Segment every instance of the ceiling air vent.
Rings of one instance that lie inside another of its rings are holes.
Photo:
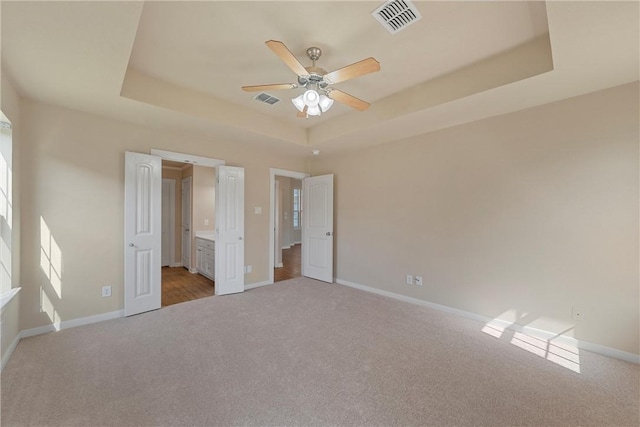
[[[390,0],[383,4],[372,13],[372,16],[377,20],[392,34],[396,33],[422,18],[422,17],[418,10],[412,2],[408,0]]]
[[[280,101],[281,100],[277,98],[265,93],[261,93],[254,97],[255,100],[272,105]]]

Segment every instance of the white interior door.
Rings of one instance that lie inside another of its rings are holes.
[[[124,238],[125,246],[125,286],[124,309],[126,317],[132,315],[161,308],[161,215],[162,167],[161,157],[131,152],[125,152],[125,234]]]
[[[244,168],[227,166],[218,166],[216,170],[216,181],[215,206],[216,210],[215,259],[215,295],[221,295],[244,292]]]
[[[333,282],[333,174],[307,178],[303,179],[302,230],[302,275],[308,277],[331,283]]]
[[[182,265],[186,268],[191,271],[191,177],[187,177],[182,180],[182,234]]]

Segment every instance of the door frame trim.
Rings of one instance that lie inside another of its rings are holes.
[[[188,163],[196,165],[201,166],[215,167],[219,165],[226,165],[225,160],[218,159],[182,153],[163,150],[157,149],[150,149],[150,154],[158,156],[164,160],[169,160],[184,163]]]
[[[197,272],[197,268],[192,268],[193,264],[193,249],[194,235],[192,230],[193,226],[192,222],[193,214],[192,210],[193,204],[192,196],[193,190],[193,176],[188,176],[181,179],[181,240],[181,263],[189,272],[194,274]],[[184,231],[185,220],[184,211],[185,195],[188,194],[189,214],[188,222],[189,228],[189,250],[185,252]],[[189,193],[184,192],[185,183],[188,183],[189,187]],[[188,265],[185,265],[185,254],[188,254]]]
[[[169,186],[170,195],[169,196],[170,209],[169,222],[170,222],[169,239],[170,248],[169,253],[170,259],[169,263],[169,267],[173,267],[176,263],[175,256],[175,225],[176,187],[176,179],[170,178],[162,178],[163,185],[166,181]]]
[[[270,247],[269,260],[269,284],[274,284],[275,253],[275,235],[274,231],[275,225],[275,206],[274,202],[275,192],[274,188],[275,186],[275,177],[280,176],[303,180],[311,175],[307,173],[274,168],[270,168],[270,191],[269,196],[270,212],[270,217],[269,221],[270,227],[270,242],[269,249]]]

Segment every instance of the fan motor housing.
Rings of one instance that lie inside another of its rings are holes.
[[[319,87],[324,89],[328,84],[323,77],[327,73],[324,69],[317,67],[305,67],[310,74],[306,76],[298,76],[298,84],[305,87],[310,84],[317,84]]]

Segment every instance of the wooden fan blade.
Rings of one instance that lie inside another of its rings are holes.
[[[295,84],[289,83],[284,84],[274,84],[266,85],[244,86],[243,85],[242,90],[248,92],[254,92],[271,90],[292,89],[299,87]]]
[[[339,83],[348,80],[374,72],[380,71],[380,63],[372,57],[370,57],[329,73],[323,76],[325,81],[330,84]]]
[[[308,107],[306,104],[303,110],[304,111],[300,111],[297,113],[297,117],[300,118],[306,118],[308,117],[307,112]]]
[[[360,111],[363,111],[369,108],[370,104],[355,97],[339,90],[333,89],[329,92],[328,97],[337,101],[345,104],[351,107]]]
[[[309,75],[308,71],[304,67],[282,42],[273,40],[270,40],[264,43],[277,55],[278,55],[283,62],[296,74],[302,76]]]

